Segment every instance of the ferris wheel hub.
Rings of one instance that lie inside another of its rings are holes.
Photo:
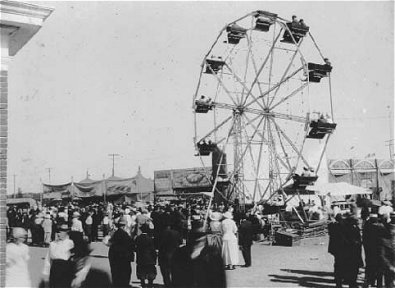
[[[242,105],[237,106],[234,110],[233,109],[235,115],[242,115],[244,112],[244,106]]]

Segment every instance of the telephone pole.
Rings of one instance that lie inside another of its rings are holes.
[[[114,172],[115,164],[115,158],[116,156],[120,156],[120,154],[116,154],[112,153],[114,154],[109,154],[108,156],[112,157],[112,175],[114,178],[115,174],[115,170]]]
[[[14,185],[13,190],[13,198],[16,198],[16,174],[13,174],[13,187]]]
[[[48,170],[49,184],[51,184],[51,172],[52,168],[46,168],[46,170]]]
[[[388,110],[389,128],[389,140],[384,142],[388,143],[389,144],[385,145],[389,147],[390,160],[394,159],[394,150],[393,152],[394,144],[394,139],[392,134],[393,132],[393,126],[392,111],[391,106],[387,105]]]

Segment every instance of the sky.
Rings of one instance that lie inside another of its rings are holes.
[[[201,62],[220,31],[226,24],[254,10],[266,10],[288,19],[295,14],[306,21],[321,51],[330,58],[334,69],[331,77],[335,120],[338,126],[328,145],[327,158],[363,158],[372,153],[378,158],[390,158],[386,141],[393,138],[394,78],[394,5],[393,1],[351,2],[221,2],[35,2],[35,4],[53,7],[54,11],[37,34],[15,57],[9,70],[9,140],[8,193],[13,193],[14,173],[17,186],[24,192],[40,192],[41,182],[49,183],[49,168],[52,185],[85,179],[87,171],[93,179],[111,176],[112,160],[109,153],[121,154],[115,160],[115,176],[134,177],[140,165],[143,176],[152,178],[155,170],[195,167],[201,166],[199,159],[194,157],[192,101],[199,77]]]

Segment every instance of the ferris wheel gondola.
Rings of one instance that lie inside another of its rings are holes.
[[[228,24],[222,29],[203,60],[197,88],[194,95],[193,102],[195,135],[194,142],[197,153],[213,184],[213,189],[223,198],[230,200],[236,198],[245,201],[255,202],[285,193],[283,188],[291,186],[302,188],[315,182],[330,135],[336,127],[333,116],[330,75],[332,71],[332,65],[322,54],[310,32],[310,28],[302,22],[297,23],[281,18],[276,14],[264,11],[254,11]],[[307,146],[322,146],[316,160],[311,159]],[[312,170],[311,176],[302,173],[303,167]]]

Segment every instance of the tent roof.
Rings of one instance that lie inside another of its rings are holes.
[[[127,178],[123,178],[115,176],[111,176],[105,179],[108,180],[122,180]]]
[[[83,184],[87,183],[91,183],[99,181],[100,180],[95,180],[91,179],[88,177],[86,177],[86,178],[82,180],[79,182],[77,182]]]

